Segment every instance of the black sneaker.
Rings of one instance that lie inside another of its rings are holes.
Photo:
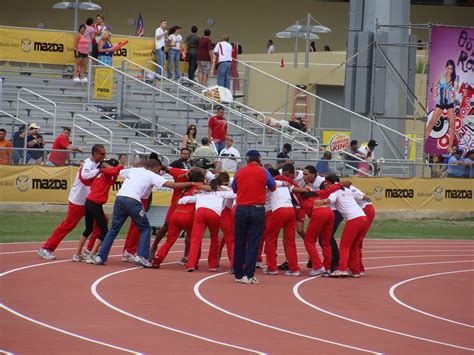
[[[279,269],[280,270],[289,270],[289,266],[287,261],[284,262],[276,267]]]
[[[312,263],[311,259],[309,260],[308,261],[306,265],[308,269],[312,269],[313,267],[312,268]]]

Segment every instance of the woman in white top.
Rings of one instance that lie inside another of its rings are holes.
[[[340,256],[338,269],[331,273],[330,276],[335,277],[345,277],[349,276],[348,268],[354,277],[360,277],[360,260],[359,245],[364,235],[364,232],[367,227],[367,218],[361,207],[358,204],[356,200],[362,200],[364,195],[354,194],[349,188],[344,188],[333,193],[326,199],[315,201],[315,206],[327,205],[332,202],[346,220],[345,226],[341,236],[339,250]]]
[[[272,40],[270,40],[272,39],[268,40],[267,45],[268,50],[267,51],[268,54],[271,54],[275,52],[275,47]]]
[[[168,55],[168,79],[172,79],[172,66],[174,62],[175,68],[175,80],[178,80],[180,77],[180,62],[182,42],[182,37],[180,34],[181,27],[176,25],[171,28],[169,32],[168,43],[167,43],[169,48]]]
[[[219,180],[215,179],[210,184],[212,191],[185,197],[178,200],[178,204],[196,203],[196,211],[192,229],[191,242],[186,271],[191,272],[197,268],[201,250],[201,244],[206,228],[209,228],[211,242],[209,250],[208,261],[209,271],[217,271],[218,265],[218,252],[219,246],[218,235],[220,224],[220,218],[224,205],[224,199],[229,198],[235,198],[236,195],[231,191],[217,191],[219,184]]]

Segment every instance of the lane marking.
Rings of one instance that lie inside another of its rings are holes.
[[[137,268],[132,268],[118,271],[111,273],[105,275],[96,280],[91,286],[90,290],[94,297],[106,306],[117,312],[121,313],[127,316],[148,324],[164,329],[184,335],[199,339],[205,341],[224,346],[252,353],[259,354],[266,354],[265,352],[259,351],[252,349],[219,341],[175,328],[159,323],[151,321],[119,308],[113,305],[103,298],[97,291],[97,287],[100,283],[106,279],[115,275],[133,270],[142,269],[142,267],[135,267]],[[179,262],[168,262],[166,263],[162,263],[161,265],[177,264]]]
[[[453,274],[457,273],[470,272],[474,271],[474,269],[470,269],[466,270],[463,270],[447,272],[433,274],[416,277],[402,281],[392,286],[389,291],[389,294],[392,299],[399,304],[411,310],[422,314],[427,316],[441,320],[459,325],[467,327],[472,329],[474,326],[472,325],[456,321],[426,312],[411,306],[401,301],[395,294],[395,290],[400,286],[416,280],[437,276]]]
[[[1,303],[0,307],[14,315],[33,323],[64,334],[90,342],[101,345],[111,348],[129,353],[136,354],[143,354],[140,352],[120,347],[115,345],[90,338],[62,329],[40,321],[27,316]],[[73,262],[70,260],[62,260],[58,261],[52,261],[46,262],[25,266],[10,270],[0,274],[0,277],[10,274],[14,272],[20,271],[37,267],[47,265],[53,265],[66,262]],[[112,255],[109,257],[117,257],[122,255]]]
[[[356,347],[320,338],[314,337],[309,335],[296,332],[274,326],[261,322],[251,319],[235,313],[233,313],[214,304],[202,296],[199,289],[202,284],[207,281],[216,277],[224,275],[229,273],[219,273],[204,278],[197,282],[194,286],[194,293],[198,299],[215,309],[226,314],[248,322],[256,324],[270,329],[297,336],[326,343],[328,344],[335,345],[350,349],[372,354],[382,354],[382,353],[375,351]]]
[[[303,284],[316,278],[310,277],[299,282],[294,285],[293,289],[293,293],[297,299],[301,302],[314,309],[332,316],[351,322],[371,328],[407,337],[428,342],[437,344],[469,351],[474,351],[474,349],[469,348],[457,345],[434,340],[405,333],[381,327],[368,323],[367,323],[343,316],[326,310],[311,303],[307,301],[300,295],[299,291],[299,287]],[[426,263],[418,263],[404,264],[390,265],[366,268],[369,269],[384,269],[401,267],[412,266],[433,265],[446,264],[459,263],[474,262],[471,260],[467,260],[463,261],[436,262]]]

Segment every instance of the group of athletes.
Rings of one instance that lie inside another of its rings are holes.
[[[245,203],[241,189],[245,185],[247,195],[252,195],[252,175],[246,175],[247,183],[237,188],[238,170],[234,179],[224,172],[210,171],[196,167],[187,170],[163,166],[157,155],[151,155],[143,168],[126,168],[114,159],[105,159],[106,153],[103,145],[97,144],[92,147],[92,156],[84,161],[79,170],[70,191],[67,216],[38,251],[40,256],[49,260],[55,259],[53,253],[65,236],[76,227],[80,220],[85,216],[85,228],[72,261],[99,265],[106,264],[113,242],[129,216],[131,221],[123,249],[122,261],[135,263],[147,268],[159,268],[181,234],[185,232],[185,248],[184,255],[180,262],[188,273],[198,269],[205,230],[209,230],[210,242],[207,259],[209,271],[217,271],[220,266],[221,255],[225,246],[233,274],[234,269],[244,267],[245,262],[234,262],[234,238],[237,249],[235,213],[237,207]],[[258,249],[253,267],[261,268],[263,273],[269,275],[278,275],[280,269],[288,276],[301,276],[296,245],[296,234],[303,238],[308,257],[307,267],[310,276],[351,277],[357,278],[365,274],[362,258],[363,241],[375,217],[375,210],[369,198],[347,180],[340,179],[335,175],[319,176],[314,166],[309,165],[298,171],[291,163],[285,164],[280,170],[261,165],[259,152],[249,151],[247,157],[248,164],[261,169],[266,177],[266,191],[265,203],[261,205],[252,203],[252,207],[265,209],[263,232],[258,238]],[[170,205],[163,225],[158,230],[150,249],[151,228],[146,213],[153,189],[163,187],[173,189]],[[108,199],[109,191],[119,176],[124,180],[115,200],[110,230],[103,208]],[[286,261],[277,266],[277,244],[281,230]],[[338,245],[334,237],[339,225],[344,219],[346,222]],[[164,179],[163,174],[169,174],[175,182]],[[244,242],[243,248],[250,248],[250,242]],[[322,260],[317,249],[318,242],[322,252]],[[160,242],[166,235],[166,240],[160,247]],[[240,182],[245,177],[240,173]],[[309,220],[305,230],[305,219]]]

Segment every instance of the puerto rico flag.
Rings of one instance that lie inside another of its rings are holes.
[[[136,36],[141,37],[145,36],[144,35],[144,26],[143,19],[141,13],[139,13],[139,16],[137,21]]]

